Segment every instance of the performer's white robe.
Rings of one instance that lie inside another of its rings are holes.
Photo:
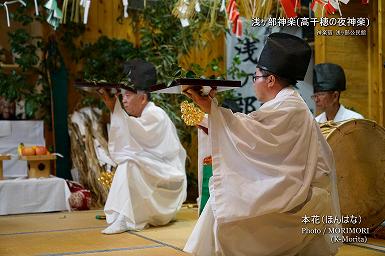
[[[280,255],[290,256],[295,255],[335,255],[339,244],[331,244],[329,236],[302,234],[302,228],[315,229],[323,229],[323,224],[302,223],[302,217],[316,215],[321,217],[339,215],[339,208],[334,161],[331,149],[323,137],[317,124],[307,106],[297,92],[290,87],[280,91],[274,99],[265,103],[260,109],[247,115],[243,114],[234,114],[229,110],[217,107],[213,102],[209,119],[209,134],[212,145],[213,175],[210,181],[210,198],[187,243],[184,250],[198,256],[221,255],[251,256]]]
[[[209,140],[209,136],[200,128],[197,129],[198,141],[198,164],[197,162],[198,170],[198,190],[199,188],[197,201],[198,205],[198,209],[201,209],[200,202],[201,204],[202,191],[203,169],[203,163],[205,158],[210,156],[211,154],[211,145]],[[204,118],[200,124],[199,125],[207,129],[208,129],[208,118],[207,113]]]
[[[118,102],[115,106],[111,119],[111,126],[109,132],[109,150],[112,158],[118,165],[104,210],[106,214],[107,224],[115,221],[119,214],[124,214],[129,229],[142,229],[149,225],[164,225],[172,220],[186,198],[186,190],[187,186],[185,168],[186,153],[179,140],[175,126],[164,111],[150,102],[146,105],[141,116],[137,118],[127,115]]]

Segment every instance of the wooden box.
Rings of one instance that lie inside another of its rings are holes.
[[[28,178],[50,177],[51,161],[56,159],[56,155],[35,155],[33,156],[20,156],[20,159],[28,161]]]

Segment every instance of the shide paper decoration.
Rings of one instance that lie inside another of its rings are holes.
[[[61,22],[63,16],[61,10],[58,8],[56,0],[48,0],[46,4],[44,6],[47,10],[48,15],[47,20],[48,23],[56,30]]]

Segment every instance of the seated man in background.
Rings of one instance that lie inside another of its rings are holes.
[[[314,94],[312,98],[315,102],[317,111],[323,112],[315,118],[318,123],[322,123],[328,121],[340,122],[346,120],[355,118],[356,119],[363,119],[364,117],[358,113],[347,109],[339,102],[341,92],[346,90],[346,80],[345,76],[344,71],[341,66],[335,64],[329,63],[324,63],[320,64],[317,64],[314,68],[313,84],[314,88]]]
[[[105,103],[111,111],[111,126],[109,132],[108,146],[112,159],[118,164],[104,209],[107,223],[112,224],[101,232],[105,234],[112,234],[124,232],[128,230],[140,230],[145,228],[149,225],[165,225],[175,218],[177,212],[186,198],[186,183],[185,165],[186,153],[179,140],[175,126],[165,112],[150,101],[150,95],[146,90],[152,85],[156,83],[156,74],[155,67],[150,63],[140,60],[134,60],[125,65],[129,80],[133,83],[133,87],[121,90],[122,102],[120,102],[119,97],[110,97],[104,89],[99,91]]]

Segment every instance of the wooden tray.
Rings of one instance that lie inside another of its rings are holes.
[[[109,89],[116,88],[125,88],[128,86],[125,84],[116,83],[100,82],[89,82],[77,80],[74,82],[74,86],[78,88],[92,88],[96,89],[101,88],[111,88]]]
[[[11,156],[9,155],[1,155],[0,153],[0,161],[5,160],[10,160],[11,158]]]
[[[210,87],[217,90],[218,92],[228,90],[239,88],[241,87],[241,81],[229,80],[200,79],[186,78],[180,78],[182,79],[177,79],[173,81],[171,85],[168,87],[164,84],[158,84],[150,87],[149,92],[162,93],[180,94],[193,87],[193,89],[198,91],[205,87]]]

